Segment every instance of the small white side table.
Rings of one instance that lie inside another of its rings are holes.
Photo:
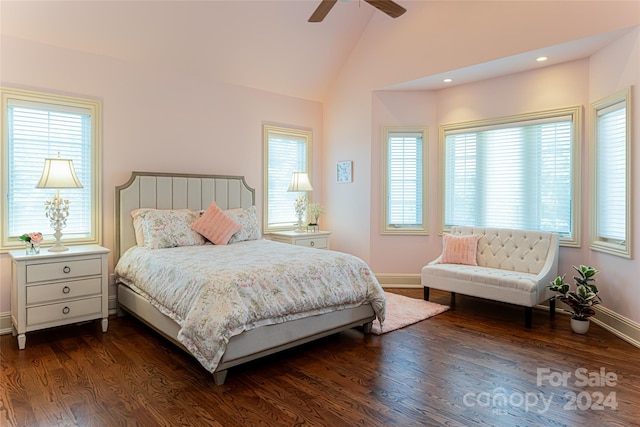
[[[68,251],[60,252],[48,252],[46,248],[42,248],[40,254],[26,255],[25,249],[8,252],[12,258],[11,310],[12,334],[17,337],[19,349],[24,349],[26,344],[26,332],[96,319],[102,319],[102,331],[106,333],[108,326],[108,259],[109,249],[96,245],[85,245],[81,246],[70,246]]]

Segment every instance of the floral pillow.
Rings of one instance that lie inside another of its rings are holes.
[[[133,223],[134,227],[136,241],[138,246],[143,247],[144,245],[144,239],[143,226],[145,221],[144,217],[147,212],[157,210],[152,208],[140,208],[130,212],[133,219]],[[176,210],[179,211],[185,211],[190,212],[189,208],[184,210]]]
[[[261,231],[257,219],[255,206],[252,206],[246,209],[241,208],[225,210],[224,213],[235,222],[239,223],[242,227],[239,231],[232,235],[228,243],[252,240],[257,240],[261,238]]]
[[[243,227],[237,222],[228,217],[213,201],[205,212],[190,227],[199,233],[216,245],[226,245],[231,237]]]
[[[481,236],[477,235],[466,235],[462,236],[447,234],[443,234],[443,250],[440,263],[447,264],[460,264],[477,266],[476,256],[477,250],[477,243]]]
[[[181,246],[187,246],[202,245],[206,243],[205,239],[198,233],[191,229],[191,224],[197,219],[198,215],[194,212],[188,209],[182,210],[167,210],[145,209],[139,209],[131,212],[134,219],[134,227],[136,234],[136,238],[138,245],[153,249],[167,248]]]

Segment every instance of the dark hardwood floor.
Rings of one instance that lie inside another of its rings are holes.
[[[28,333],[26,350],[18,351],[15,338],[9,335],[0,336],[0,426],[301,426],[421,426],[425,425],[478,426],[637,426],[640,397],[640,350],[593,324],[586,336],[570,333],[569,316],[559,315],[551,322],[547,312],[534,310],[533,329],[524,329],[522,308],[458,295],[455,309],[414,325],[381,336],[365,335],[354,329],[230,370],[225,386],[215,386],[212,377],[195,360],[133,318],[111,318],[108,333],[102,334],[98,322]],[[449,304],[449,294],[433,290],[432,301]],[[388,290],[421,299],[422,289]]]

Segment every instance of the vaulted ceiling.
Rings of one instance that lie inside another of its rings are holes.
[[[438,16],[437,3],[445,6],[448,2],[397,0],[408,12],[394,20],[361,0],[340,0],[321,23],[306,22],[321,0],[257,0],[161,1],[153,0],[131,1],[70,1],[48,0],[41,1],[1,0],[0,5],[0,29],[2,37],[14,37],[92,54],[106,56],[148,67],[159,67],[230,84],[234,84],[301,98],[322,101],[370,24],[374,21],[391,34],[417,16],[418,9],[433,5],[426,15],[430,21],[423,24],[434,28],[456,29],[456,16]],[[523,70],[532,65],[515,56],[503,58],[457,70],[446,70],[449,76],[454,75],[459,83]],[[559,62],[587,56],[620,34],[614,33],[577,40],[555,47],[554,61]],[[441,87],[443,75],[437,74],[397,83],[388,87],[394,89],[432,89]],[[447,43],[433,36],[429,43]],[[384,33],[376,35],[384,43],[388,42]],[[404,49],[401,43],[396,49]],[[417,52],[405,52],[413,56]]]
[[[322,23],[307,23],[319,1],[275,1],[271,0],[245,1],[4,1],[0,3],[1,28],[2,34],[66,48],[103,55],[150,66],[157,66],[210,77],[228,83],[247,86],[292,96],[320,100],[348,57],[375,10],[372,6],[360,1],[339,2]]]

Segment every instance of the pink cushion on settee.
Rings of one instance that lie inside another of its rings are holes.
[[[442,257],[439,263],[450,264],[460,264],[477,266],[476,256],[477,250],[477,243],[481,236],[477,235],[471,235],[459,236],[448,234],[443,234],[443,248]]]

